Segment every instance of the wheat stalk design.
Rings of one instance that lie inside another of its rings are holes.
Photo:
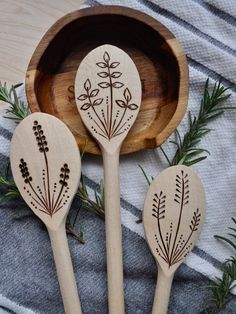
[[[19,166],[21,174],[25,184],[24,189],[30,198],[32,199],[30,203],[35,208],[51,217],[63,207],[68,202],[69,196],[67,195],[69,188],[68,183],[70,170],[66,162],[61,169],[59,177],[59,185],[62,185],[58,193],[57,190],[57,184],[55,181],[52,188],[51,186],[50,179],[50,174],[48,156],[49,149],[46,137],[43,129],[41,125],[35,119],[32,129],[34,133],[39,152],[43,154],[45,166],[42,170],[42,187],[38,184],[35,188],[33,178],[30,174],[29,168],[26,161],[22,157],[20,160]]]
[[[154,234],[157,245],[156,250],[159,256],[167,263],[169,267],[181,261],[189,252],[192,246],[191,240],[193,233],[197,231],[200,223],[201,218],[201,214],[198,207],[194,212],[192,219],[189,226],[189,234],[185,239],[183,234],[179,234],[182,218],[183,210],[185,206],[189,203],[190,194],[189,185],[189,175],[182,170],[181,173],[176,175],[175,184],[175,194],[173,199],[175,203],[179,204],[179,213],[176,230],[173,234],[173,222],[170,223],[169,232],[168,230],[164,236],[161,226],[161,221],[165,219],[166,209],[166,196],[161,190],[159,194],[155,192],[152,207],[152,216],[156,219],[157,223],[158,234]]]

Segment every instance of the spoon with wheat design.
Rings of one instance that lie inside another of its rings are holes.
[[[146,239],[153,255],[157,263],[158,271],[158,277],[152,313],[155,314],[163,314],[167,313],[169,299],[173,277],[176,270],[193,248],[199,237],[204,220],[205,212],[205,196],[204,189],[200,180],[196,173],[188,167],[180,165],[171,167],[165,170],[158,175],[151,184],[145,200],[143,216],[143,221]]]
[[[123,50],[111,45],[103,45],[91,51],[82,61],[77,72],[75,83],[75,94],[77,106],[81,117],[84,123],[87,128],[97,141],[102,151],[104,167],[105,216],[107,263],[109,314],[124,314],[123,270],[122,261],[122,246],[120,204],[119,169],[119,156],[121,145],[133,124],[138,114],[141,102],[141,84],[138,72],[135,65],[131,59]]]
[[[27,204],[42,221],[47,228],[51,242],[59,282],[65,310],[66,314],[78,314],[82,313],[70,254],[65,230],[66,218],[73,198],[78,188],[80,178],[81,168],[80,154],[75,139],[67,127],[58,119],[50,115],[42,113],[33,113],[23,120],[17,127],[14,133],[11,144],[10,161],[14,180],[23,198]]]

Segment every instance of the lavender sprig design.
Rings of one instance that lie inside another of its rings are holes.
[[[50,181],[50,174],[48,158],[49,147],[48,146],[47,140],[42,127],[38,122],[39,121],[34,121],[32,129],[34,133],[39,152],[43,154],[45,164],[45,168],[42,169],[42,185],[35,186],[33,178],[30,174],[29,168],[27,163],[22,157],[20,160],[19,166],[21,173],[23,179],[25,184],[24,188],[31,199],[31,205],[35,208],[51,217],[63,207],[68,202],[69,196],[67,195],[69,188],[68,184],[70,169],[66,163],[62,166],[61,171],[59,175],[59,183],[54,182],[53,186],[51,186]],[[58,186],[61,186],[59,190],[58,192]]]
[[[93,121],[94,125],[90,128],[97,134],[109,140],[119,135],[128,130],[132,126],[129,122],[133,117],[132,113],[127,116],[128,111],[138,110],[138,105],[131,102],[132,96],[129,88],[125,87],[123,92],[124,99],[114,99],[114,89],[119,89],[124,87],[124,83],[123,82],[116,80],[122,76],[122,73],[116,69],[120,64],[120,62],[112,62],[109,53],[105,52],[103,56],[103,61],[95,63],[102,71],[97,73],[98,76],[103,79],[107,79],[98,83],[98,88],[92,89],[91,82],[89,78],[85,80],[84,87],[85,93],[81,94],[77,99],[81,101],[86,101],[81,107],[80,109],[86,111],[89,117]],[[109,89],[108,95],[104,98],[95,98],[99,93],[101,89]],[[106,108],[99,109],[99,106],[106,101]],[[94,113],[96,117],[95,119],[90,113],[91,109]]]
[[[161,221],[165,219],[166,209],[166,196],[162,191],[154,194],[153,202],[152,215],[155,219],[157,223],[158,234],[155,234],[155,238],[157,245],[156,250],[159,256],[167,263],[169,267],[179,262],[186,257],[190,250],[193,244],[191,240],[193,233],[197,231],[200,223],[201,218],[201,214],[198,207],[194,212],[193,216],[190,222],[189,227],[189,232],[188,236],[184,239],[184,235],[179,233],[182,220],[182,216],[184,208],[189,202],[190,193],[189,186],[189,178],[187,172],[186,174],[182,169],[181,173],[176,175],[174,202],[176,202],[179,206],[179,213],[178,217],[176,230],[174,232],[173,222],[170,223],[169,231],[164,235],[161,226]]]

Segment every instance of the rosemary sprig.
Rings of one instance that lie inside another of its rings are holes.
[[[95,201],[91,200],[88,193],[86,183],[86,179],[84,175],[82,173],[81,178],[80,185],[78,191],[76,195],[81,201],[82,199],[82,208],[87,210],[98,215],[100,217],[104,219],[105,215],[104,206],[104,193],[103,180],[100,181],[100,184],[99,191],[95,191],[94,195],[95,197]]]
[[[215,282],[207,287],[212,291],[212,295],[206,302],[207,306],[202,313],[209,314],[216,314],[220,312],[226,305],[230,301],[233,296],[231,292],[234,287],[236,287],[235,280],[236,282],[236,257],[231,255],[231,258],[226,260],[226,261],[221,269],[223,273],[221,278],[216,278]],[[229,227],[230,233],[228,233],[228,237],[223,236],[215,235],[215,238],[223,241],[232,247],[236,254],[236,243],[232,241],[236,239],[236,219],[232,218],[233,224],[234,222],[235,227]]]
[[[12,199],[21,197],[20,196],[20,194],[13,180],[9,178],[9,174],[10,162],[8,162],[5,168],[0,176],[0,185],[2,190],[6,190],[5,191],[4,195],[0,197],[0,205],[1,205]]]
[[[190,166],[203,160],[207,158],[207,155],[201,155],[204,153],[210,153],[206,149],[198,147],[200,143],[202,138],[212,130],[206,126],[213,120],[217,118],[224,114],[225,110],[232,109],[236,109],[235,107],[223,107],[224,102],[232,95],[225,92],[229,89],[223,86],[220,81],[214,84],[213,90],[210,93],[209,82],[208,78],[205,83],[203,96],[201,101],[200,108],[199,112],[197,116],[192,115],[189,111],[189,125],[188,130],[182,138],[178,130],[175,131],[176,139],[171,141],[177,148],[175,153],[172,159],[169,158],[161,146],[161,149],[169,165],[170,166],[180,164]]]
[[[72,209],[71,208],[67,218],[66,228],[67,234],[71,235],[76,239],[83,244],[85,243],[83,236],[83,226],[79,223],[80,228],[79,233],[76,230],[76,224],[79,219],[79,213],[83,210],[87,210],[98,215],[99,217],[104,218],[105,215],[104,210],[104,194],[103,183],[101,180],[99,191],[95,191],[94,196],[94,201],[89,196],[87,189],[85,176],[82,173],[80,184],[76,196],[81,202],[80,207],[76,210]],[[31,113],[27,105],[17,97],[16,88],[23,84],[20,84],[13,86],[9,89],[7,88],[6,83],[2,84],[0,81],[0,100],[1,100],[9,104],[11,106],[5,112],[9,115],[4,118],[13,119],[17,124]],[[13,180],[10,176],[9,169],[9,161],[0,176],[0,187],[2,196],[0,196],[0,205],[1,205],[11,200],[16,198],[21,199],[21,196]],[[84,155],[83,151],[80,158]]]
[[[138,165],[142,172],[149,186],[154,179],[153,175],[152,177],[151,175],[149,179],[149,177],[146,173],[142,166],[140,165]]]
[[[16,92],[16,88],[17,88],[23,84],[18,84],[14,86],[13,86],[8,90],[5,82],[3,85],[0,81],[0,100],[9,104],[10,105],[6,112],[8,114],[5,118],[14,120],[17,124],[18,123],[30,114],[30,110],[29,110],[28,106],[25,105],[23,101],[19,99]]]
[[[202,153],[210,154],[210,152],[206,149],[198,147],[203,137],[213,130],[207,127],[212,120],[217,118],[224,114],[225,110],[236,109],[236,107],[222,107],[226,100],[230,98],[231,94],[225,94],[228,89],[223,86],[220,81],[214,84],[212,92],[210,92],[209,83],[209,79],[207,79],[205,83],[203,96],[201,102],[199,112],[197,116],[193,116],[191,112],[189,112],[189,121],[188,130],[182,138],[178,130],[176,130],[175,135],[176,139],[169,142],[176,146],[176,150],[174,155],[172,159],[170,159],[162,147],[159,147],[168,163],[169,166],[180,164],[190,166],[203,160],[207,158],[207,155],[202,156]],[[139,165],[144,176],[149,185],[153,179],[153,177],[148,175],[143,168]]]

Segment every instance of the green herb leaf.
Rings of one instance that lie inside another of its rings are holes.
[[[161,147],[161,149],[169,165],[173,165],[182,164],[188,166],[190,166],[203,160],[207,158],[207,156],[202,156],[198,158],[193,158],[205,152],[209,154],[209,152],[205,149],[197,147],[202,138],[212,130],[207,127],[212,120],[217,118],[224,114],[225,110],[232,109],[236,109],[235,107],[224,107],[222,106],[225,101],[228,100],[231,95],[225,93],[228,89],[223,86],[220,81],[214,85],[212,92],[210,94],[209,87],[209,79],[207,79],[205,83],[204,91],[200,106],[199,112],[197,116],[193,116],[189,111],[189,125],[188,130],[182,138],[176,129],[176,139],[171,141],[177,148],[175,153],[171,161],[167,155]]]
[[[14,86],[13,87],[12,85],[10,89],[7,88],[6,83],[2,84],[0,81],[0,100],[5,102],[9,104],[10,105],[6,112],[8,115],[4,117],[10,119],[11,119],[18,123],[31,113],[28,107],[28,106],[25,105],[23,101],[19,99],[16,92],[16,88],[17,88],[22,84],[18,84]]]

